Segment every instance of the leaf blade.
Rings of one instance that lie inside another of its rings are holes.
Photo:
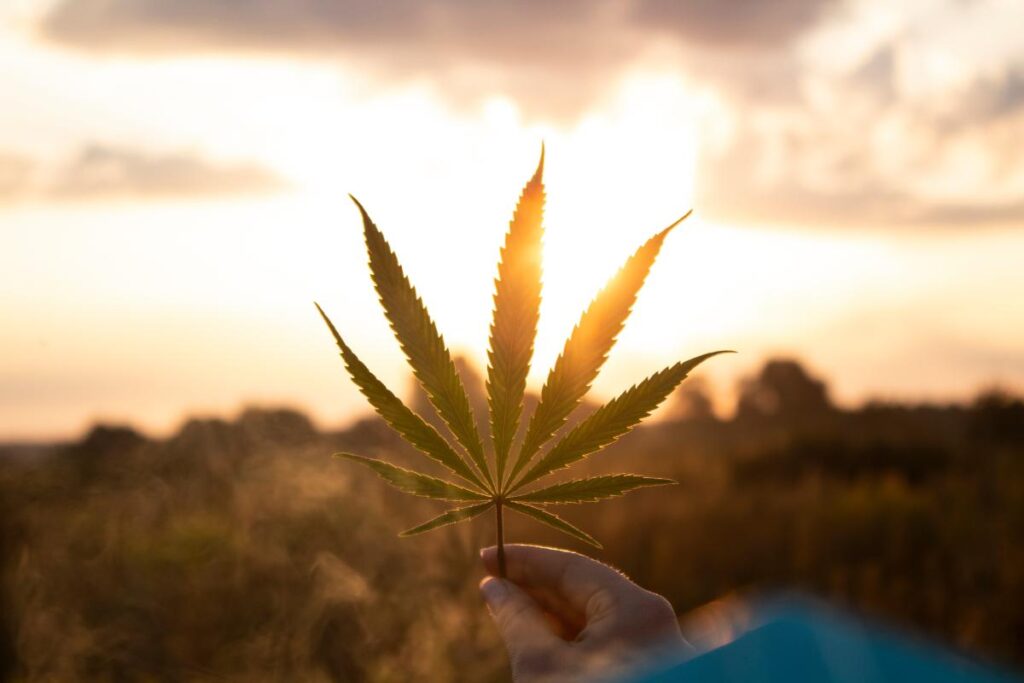
[[[496,480],[500,488],[503,480],[510,449],[519,425],[528,374],[534,349],[541,297],[541,242],[543,234],[542,220],[545,201],[545,191],[543,182],[544,150],[542,146],[541,157],[535,172],[522,191],[501,249],[495,286],[493,315],[490,333],[486,387],[495,457]]]
[[[649,415],[688,375],[691,371],[707,359],[728,351],[716,351],[674,364],[644,379],[604,405],[577,425],[545,455],[531,467],[521,479],[510,487],[510,491],[516,491],[544,476],[597,452],[627,433]]]
[[[638,488],[674,484],[675,480],[629,474],[617,474],[613,475],[605,475],[562,482],[545,488],[515,496],[511,499],[518,502],[540,504],[561,504],[595,502],[612,497],[621,496]]]
[[[399,534],[400,537],[407,537],[424,533],[445,526],[453,524],[476,517],[493,507],[494,503],[490,502],[450,510],[415,527],[404,531]]]
[[[484,456],[483,446],[469,402],[468,396],[446,345],[421,299],[405,274],[394,252],[358,200],[352,197],[361,214],[372,279],[380,301],[393,332],[416,377],[432,404],[489,485],[493,488],[493,480]]]
[[[334,454],[335,457],[351,460],[365,465],[394,487],[406,493],[427,498],[456,501],[489,501],[489,496],[477,493],[447,481],[394,465],[381,460],[350,453],[343,452]]]
[[[408,442],[424,454],[468,482],[484,490],[489,490],[480,478],[437,431],[411,410],[381,382],[368,369],[345,342],[332,322],[320,306],[315,304],[317,309],[334,338],[348,373],[360,391],[379,415]]]
[[[566,534],[597,548],[603,547],[595,538],[554,514],[533,506],[506,500],[504,504],[509,508],[523,515],[530,517]]]
[[[513,480],[532,459],[539,450],[565,422],[568,416],[578,405],[596,377],[625,322],[668,233],[683,220],[689,216],[690,211],[677,221],[651,238],[635,251],[595,298],[582,315],[550,372],[541,392],[540,401],[529,422],[523,445],[510,474]]]

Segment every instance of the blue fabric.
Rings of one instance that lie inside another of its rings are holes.
[[[667,683],[677,681],[691,683],[790,683],[798,681],[820,681],[830,683],[877,683],[926,681],[930,683],[1008,683],[1021,680],[1007,673],[987,668],[935,646],[846,616],[830,608],[818,607],[812,603],[784,602],[763,607],[756,625],[732,642],[664,670],[635,675],[625,680],[631,683]]]

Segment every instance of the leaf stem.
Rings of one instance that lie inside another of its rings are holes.
[[[496,516],[497,557],[499,577],[504,579],[507,575],[504,542],[503,515],[503,510],[502,499],[498,497],[495,504]]]

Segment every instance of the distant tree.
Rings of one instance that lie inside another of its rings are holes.
[[[81,442],[73,446],[74,452],[82,457],[115,455],[138,448],[146,443],[146,438],[130,426],[98,424],[93,427]]]
[[[670,419],[685,421],[698,421],[714,419],[715,415],[709,387],[702,377],[695,377],[684,383],[680,387],[675,393],[670,409]]]
[[[799,362],[789,359],[774,359],[768,361],[757,376],[743,381],[740,388],[740,395],[737,407],[737,417],[742,418],[771,416],[784,418],[801,416],[818,415],[831,411],[832,407],[825,383],[810,376]]]
[[[83,483],[110,474],[110,470],[122,469],[149,441],[144,436],[130,426],[98,424],[94,425],[82,441],[68,446],[64,449],[65,461],[75,473],[76,477]]]
[[[293,409],[281,408],[273,409],[249,407],[242,413],[237,422],[238,427],[248,439],[258,444],[263,442],[271,444],[288,446],[309,443],[317,438],[317,430],[307,416]]]
[[[995,442],[1012,443],[1024,443],[1024,400],[1000,389],[990,389],[978,395],[971,408],[970,432],[973,437]]]

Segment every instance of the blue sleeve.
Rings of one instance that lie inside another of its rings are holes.
[[[727,644],[675,665],[654,666],[625,678],[621,683],[790,683],[801,681],[832,683],[913,683],[917,681],[932,683],[1009,683],[1022,680],[1005,672],[988,668],[937,646],[879,627],[863,624],[822,612],[811,615],[800,613],[780,614]]]

